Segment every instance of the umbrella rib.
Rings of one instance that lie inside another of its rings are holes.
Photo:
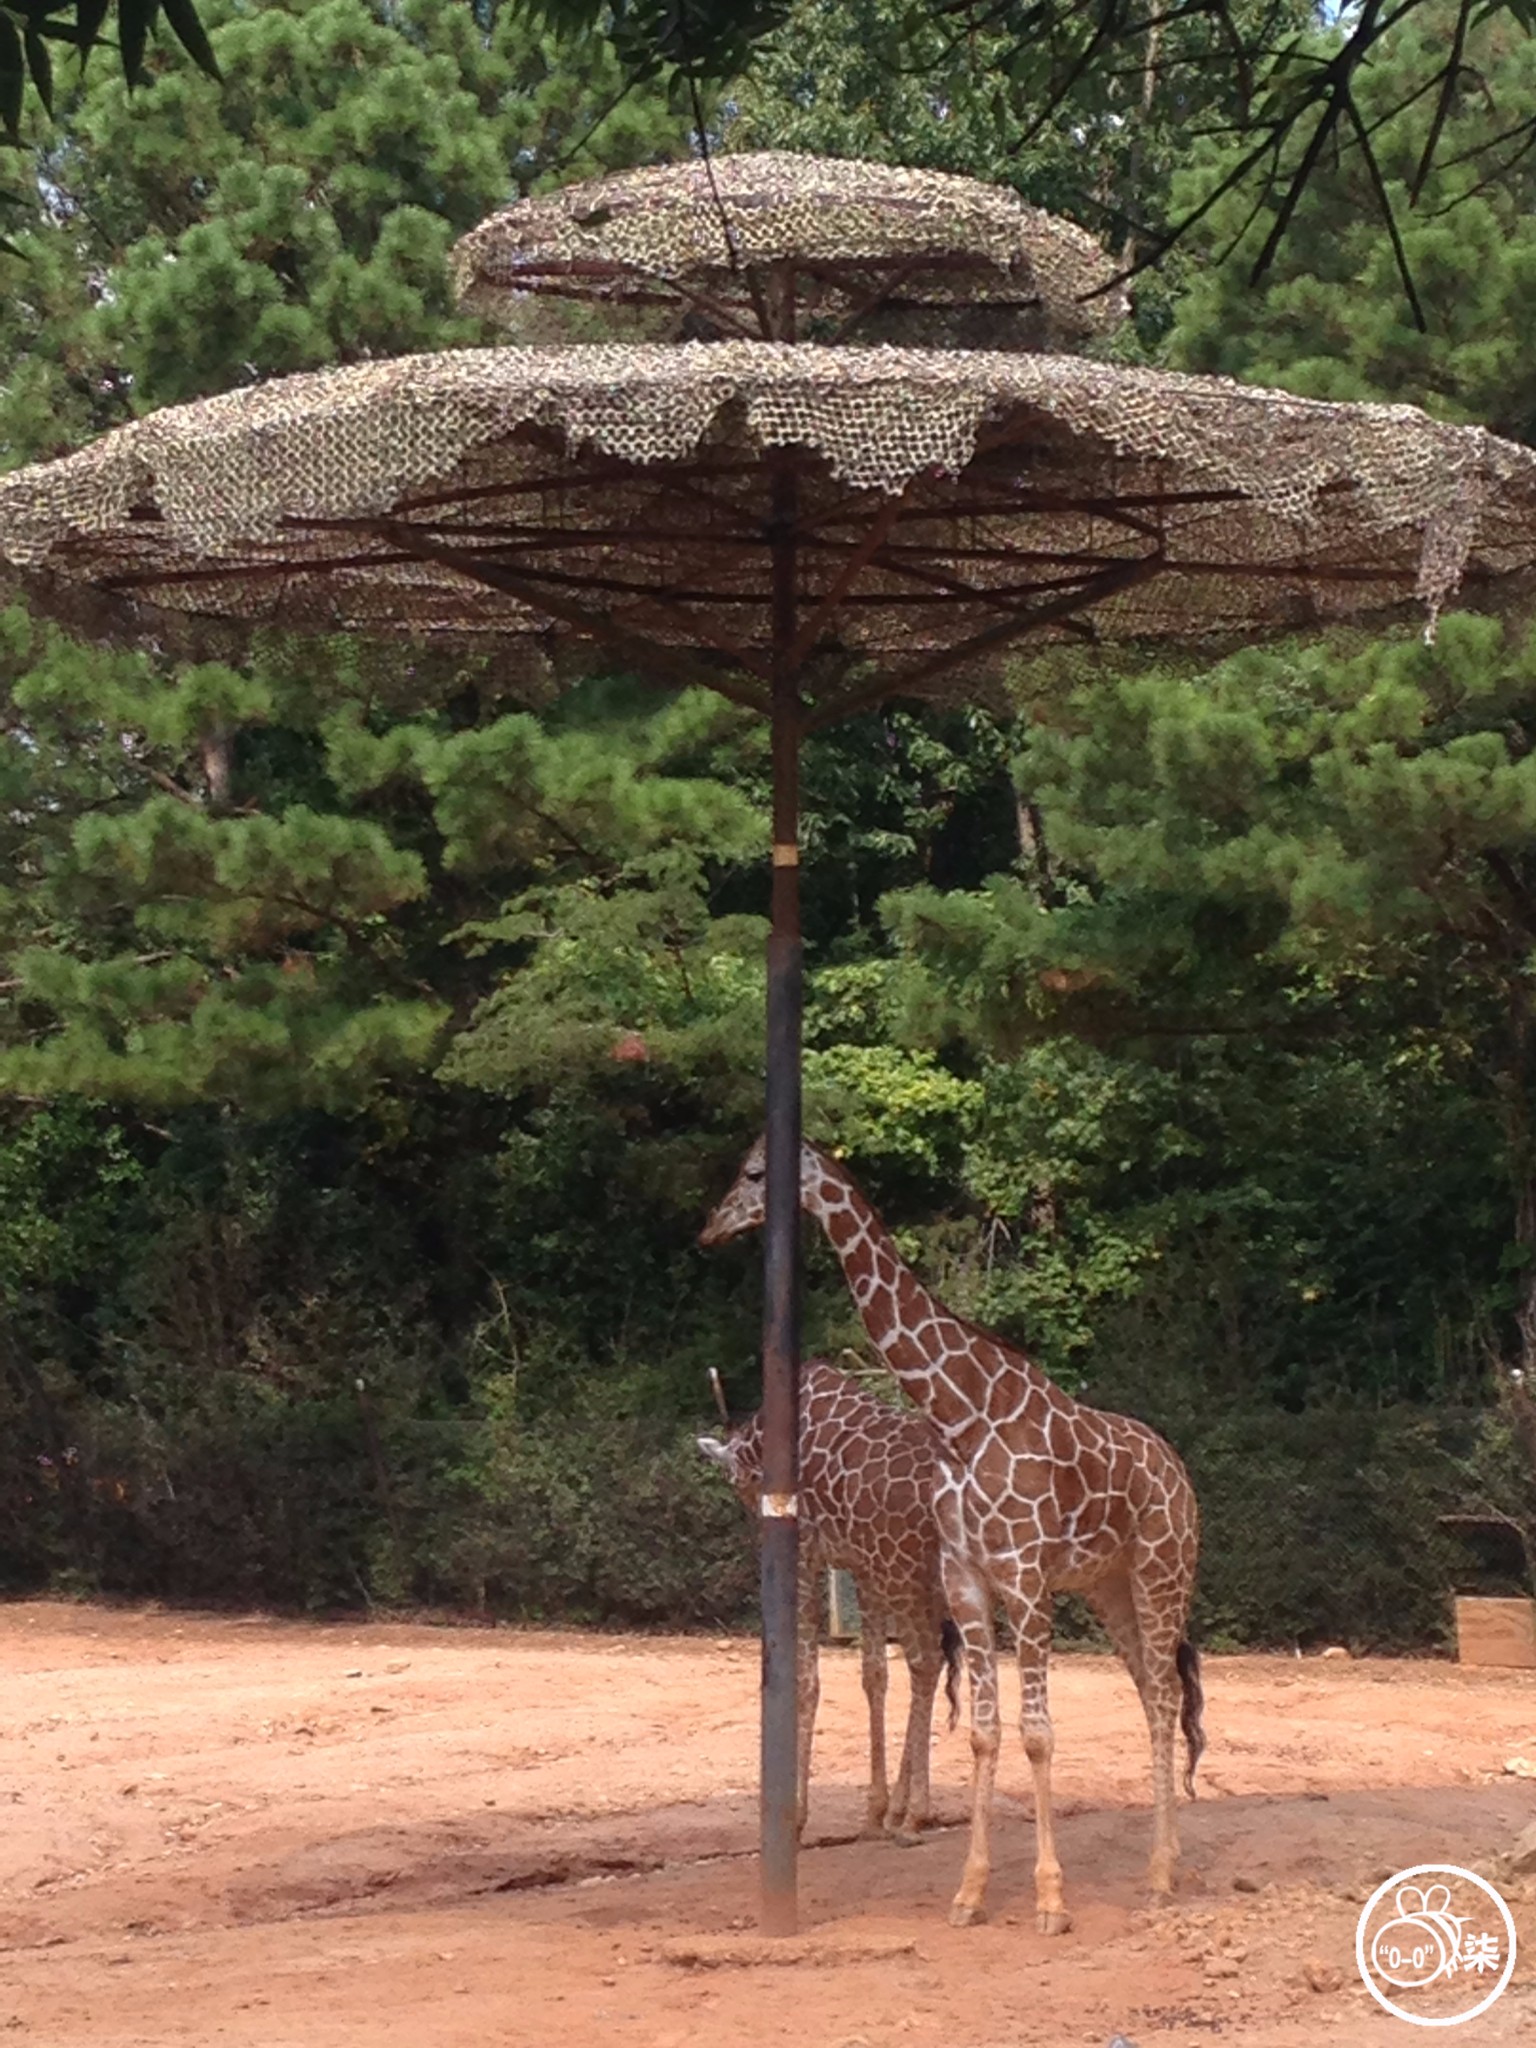
[[[676,495],[686,503],[704,506],[745,527],[755,538],[761,527],[745,507],[698,487],[699,482],[758,476],[761,464],[755,460],[739,462],[711,461],[660,465],[640,472],[618,459],[590,449],[580,451],[576,459],[584,464],[587,473],[554,488],[574,489],[607,488],[635,483],[642,478],[661,497]],[[558,439],[548,430],[531,430],[538,443],[559,452]]]
[[[691,477],[677,476],[659,478],[660,494],[675,496],[685,505],[700,507],[723,515],[744,528],[743,538],[749,537],[755,546],[764,538],[762,524],[747,508],[717,494],[713,491],[699,488]],[[722,469],[713,473],[721,476],[759,474],[759,464],[751,464],[728,470]],[[702,469],[697,474],[707,476],[712,473]]]
[[[863,540],[855,546],[836,575],[830,588],[796,633],[786,655],[787,664],[791,670],[797,669],[815,644],[824,624],[832,618],[860,573],[879,553],[898,517],[905,493],[887,499],[878,512]]]
[[[857,322],[882,305],[889,302],[894,291],[911,276],[922,260],[914,255],[878,280],[875,284],[843,318],[826,345],[838,345]],[[810,274],[821,276],[824,282],[828,281],[823,273],[814,267],[810,267]],[[834,275],[831,281],[836,285],[839,281]]]
[[[921,560],[940,558],[946,561],[1009,564],[1024,564],[1039,561],[1101,563],[1122,557],[1107,556],[1101,552],[1031,549],[1016,546],[962,547],[939,543],[887,541],[880,551],[882,563],[893,567],[899,562],[914,558]],[[807,544],[820,552],[835,554],[852,550],[854,543],[831,540],[812,541]]]
[[[628,524],[599,527],[534,526],[524,523],[412,520],[413,530],[466,541],[480,540],[519,552],[607,546],[632,540],[651,508],[641,506]],[[892,542],[886,537],[878,547],[883,561],[894,564],[899,558],[939,556],[946,560],[1024,564],[1032,562],[1103,562],[1105,555],[1086,551],[1031,549],[1015,546],[961,547],[939,542]],[[758,553],[766,546],[760,535],[740,533],[727,534],[681,528],[650,528],[647,539],[692,550]],[[859,567],[868,561],[872,552],[868,536],[858,543],[813,534],[801,537],[797,544],[804,550],[825,555],[851,557]],[[375,520],[317,523],[317,530],[374,531]],[[885,536],[900,515],[900,499],[892,499],[893,513],[882,512],[876,523]]]
[[[1120,502],[1098,499],[1083,500],[1045,495],[1015,495],[1005,500],[933,504],[912,494],[927,477],[909,477],[898,496],[897,522],[953,524],[966,519],[993,517],[1017,521],[1042,513],[1077,513],[1119,524],[1145,538],[1161,544],[1163,536],[1156,526],[1125,511]],[[858,542],[841,542],[825,536],[825,529],[855,521],[862,524],[868,517],[869,490],[850,492],[800,522],[796,538],[801,546],[834,548],[856,546]],[[1137,499],[1129,502],[1155,504],[1241,498],[1241,493],[1221,494],[1190,494],[1188,499]],[[961,552],[945,546],[932,550],[946,554]]]
[[[636,600],[626,613],[613,615],[613,625],[627,631],[630,615],[643,616],[648,606],[683,629],[693,647],[709,646],[765,681],[772,680],[769,660],[749,648],[723,640],[703,626],[689,606],[726,605],[761,605],[761,598],[755,593],[722,593],[688,590],[670,592],[610,579],[526,569],[518,572],[534,587],[542,590],[549,584],[606,590],[617,596]]]
[[[1314,585],[1341,582],[1402,582],[1417,573],[1417,564],[1381,568],[1343,564],[1322,568],[1296,563],[1231,562],[1170,557],[1166,566],[1179,574],[1216,575],[1238,578],[1294,578]]]
[[[408,552],[373,552],[365,554],[323,558],[310,561],[290,559],[255,561],[232,559],[181,568],[124,571],[100,577],[98,587],[110,591],[127,591],[151,586],[205,582],[263,580],[287,576],[324,574],[337,570],[401,565],[416,558]]]
[[[766,696],[722,675],[682,650],[662,649],[635,637],[635,633],[604,613],[590,611],[543,590],[516,571],[472,557],[460,558],[456,551],[433,542],[416,533],[410,526],[380,521],[377,530],[420,559],[437,562],[467,577],[511,596],[620,654],[627,665],[649,674],[669,686],[707,687],[766,716],[770,706]],[[716,650],[740,661],[734,649]]]
[[[1039,553],[1018,559],[1078,569],[1081,573],[1039,583],[993,588],[971,584],[936,567],[900,560],[880,563],[895,577],[944,590],[957,598],[1014,614],[1024,609],[1022,601],[1043,592],[1091,586],[1097,576],[1126,564],[1127,558],[1064,554],[1057,556]],[[1140,557],[1135,561],[1160,559]]]
[[[951,273],[962,276],[984,269],[995,273],[1005,268],[1006,264],[988,251],[979,250],[959,251],[936,250],[915,252],[908,261],[926,270]],[[865,256],[847,255],[801,258],[798,266],[805,272],[835,284],[842,273],[873,270],[894,260],[890,254],[875,254]]]
[[[732,330],[740,339],[759,339],[753,328],[713,296],[672,276],[636,265],[593,259],[544,260],[521,269],[518,281],[488,275],[483,284],[498,293],[533,296],[556,296],[588,300],[594,295],[578,286],[562,286],[560,278],[602,278],[620,270],[625,284],[623,304],[670,307],[680,298]],[[629,288],[632,277],[655,288],[654,295],[634,292]]]
[[[525,566],[512,573],[541,594],[552,587],[597,590],[636,600],[635,612],[651,606],[684,628],[692,644],[710,646],[767,682],[771,678],[767,661],[748,649],[719,640],[702,628],[686,605],[759,604],[758,594],[685,590],[670,591],[613,577]],[[488,557],[469,553],[465,558],[465,573],[475,573]],[[620,628],[620,619],[614,618],[611,623]],[[529,600],[544,603],[544,597]]]
[[[1082,586],[1024,614],[1017,614],[902,673],[887,673],[883,678],[837,703],[814,710],[806,719],[804,731],[812,733],[871,709],[887,698],[916,694],[928,680],[977,656],[1003,647],[1034,629],[1063,620],[1085,602],[1094,603],[1160,573],[1166,565],[1159,557],[1118,564]]]
[[[601,451],[583,450],[570,458],[557,436],[545,430],[523,428],[521,437],[559,459],[571,459],[580,466],[518,480],[456,487],[404,498],[396,506],[397,513],[408,514],[441,506],[500,498],[547,494],[567,495],[635,480],[640,473],[613,458],[604,467]],[[719,478],[756,474],[756,462],[686,462],[642,472],[648,480],[667,490],[692,477]],[[297,526],[370,525],[367,515],[333,519],[287,514],[283,523]]]
[[[531,586],[595,590],[633,602],[630,610],[638,614],[649,604],[670,612],[675,620],[688,628],[691,639],[700,640],[700,632],[693,614],[685,607],[757,608],[764,602],[761,591],[703,589],[691,586],[661,587],[519,564],[515,572]],[[1102,563],[1084,563],[1067,575],[990,590],[905,568],[895,572],[941,587],[959,599],[1001,610],[1017,610],[1021,602],[1041,594],[1088,583]],[[869,591],[842,595],[840,607],[874,609],[934,606],[934,598],[926,591]],[[714,643],[722,653],[756,664],[756,658],[730,643]],[[498,555],[487,553],[465,557],[468,562],[499,562]]]
[[[922,500],[908,499],[900,518],[915,523],[926,521],[950,523],[968,519],[995,518],[1016,521],[1040,514],[1077,514],[1116,523],[1148,539],[1161,541],[1162,534],[1150,521],[1139,519],[1125,509],[1125,501],[1069,498],[1043,494],[1020,494],[1004,499],[930,505]],[[1211,502],[1218,503],[1240,500],[1243,493],[1205,494],[1129,501],[1146,504],[1150,509],[1165,505]],[[854,501],[847,510],[833,509],[818,516],[816,524],[825,527],[860,517],[862,508]]]
[[[647,537],[687,542],[702,541],[712,545],[751,548],[762,546],[763,533],[744,508],[697,488],[690,477],[680,477],[664,472],[643,474],[643,497],[623,531],[623,538],[630,538],[638,525],[659,515],[662,506],[672,497],[678,497],[685,507],[705,506],[745,529],[739,533],[722,535],[649,529]],[[615,476],[639,483],[642,478],[618,468]],[[692,474],[711,474],[711,470],[694,470]]]

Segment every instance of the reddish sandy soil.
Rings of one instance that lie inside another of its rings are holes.
[[[963,1859],[963,1835],[946,1826],[914,1850],[858,1838],[863,1712],[854,1653],[827,1651],[811,1822],[802,1866],[804,1935],[773,1946],[755,1937],[756,1650],[750,1642],[217,1618],[48,1604],[0,1605],[0,2038],[39,2048],[246,2044],[251,2048],[484,2048],[484,2043],[827,2048],[1009,2048],[1106,2043],[1118,2029],[1140,2048],[1408,2043],[1426,2037],[1376,2009],[1352,1968],[1358,1901],[1389,1872],[1430,1860],[1486,1865],[1536,1813],[1536,1785],[1502,1769],[1516,1755],[1536,1761],[1536,1678],[1424,1663],[1209,1657],[1205,1797],[1182,1813],[1187,1864],[1177,1904],[1152,1916],[1137,1909],[1148,1831],[1145,1732],[1128,1680],[1107,1658],[1063,1655],[1053,1670],[1060,1850],[1076,1927],[1054,1941],[1033,1932],[1026,1764],[1011,1730],[1004,1747],[989,1925],[952,1931],[944,1914]],[[1445,2037],[1460,2045],[1536,2040],[1536,1879],[1504,1881],[1526,1952],[1507,1993],[1484,2017]],[[944,1818],[960,1820],[969,1758],[964,1728],[937,1736],[934,1777]],[[905,1685],[891,1685],[893,1732]]]

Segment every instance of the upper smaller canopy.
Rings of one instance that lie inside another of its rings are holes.
[[[680,338],[799,340],[1060,351],[1115,328],[1130,310],[1111,259],[1084,229],[1030,206],[1009,190],[951,174],[781,152],[761,152],[643,168],[567,187],[502,208],[457,243],[452,263],[461,305],[514,327],[534,294],[672,313]]]

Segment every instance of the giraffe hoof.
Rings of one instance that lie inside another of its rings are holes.
[[[965,1927],[984,1924],[987,1918],[986,1908],[980,1904],[970,1904],[957,1899],[951,1906],[949,1914],[949,1923],[955,1927]]]
[[[910,1824],[904,1824],[887,1830],[889,1840],[896,1846],[903,1848],[910,1848],[921,1846],[923,1838]]]
[[[1037,1930],[1043,1935],[1061,1935],[1070,1931],[1072,1924],[1072,1916],[1064,1910],[1056,1911],[1041,1910],[1037,1914]]]

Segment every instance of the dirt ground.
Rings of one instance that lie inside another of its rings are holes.
[[[1358,1907],[1376,1881],[1417,1862],[1487,1863],[1536,1813],[1536,1785],[1504,1770],[1507,1759],[1536,1759],[1536,1676],[1403,1662],[1208,1657],[1205,1796],[1182,1812],[1186,1867],[1177,1904],[1151,1916],[1137,1902],[1149,1830],[1145,1731],[1128,1679],[1110,1659],[1066,1654],[1053,1667],[1061,1857],[1076,1926],[1054,1941],[1033,1932],[1028,1770],[1011,1727],[1004,1748],[989,1925],[952,1931],[944,1914],[964,1857],[963,1834],[943,1826],[914,1850],[858,1838],[865,1738],[855,1653],[826,1651],[816,1777],[802,1870],[803,1936],[772,1946],[755,1936],[756,1651],[754,1643],[396,1625],[306,1624],[24,1602],[0,1607],[0,2033],[30,2048],[228,2043],[230,2048],[483,2048],[483,2043],[677,2048],[705,2038],[737,2048],[1055,2048],[1124,2036],[1140,2048],[1284,2048],[1421,2039],[1373,2005],[1352,1967]],[[1536,2040],[1536,1880],[1503,1882],[1526,1951],[1504,1998],[1452,2038],[1471,2044]],[[961,1820],[969,1758],[964,1725],[936,1736],[935,1785],[944,1819]],[[894,1737],[905,1696],[900,1674],[890,1688]]]

